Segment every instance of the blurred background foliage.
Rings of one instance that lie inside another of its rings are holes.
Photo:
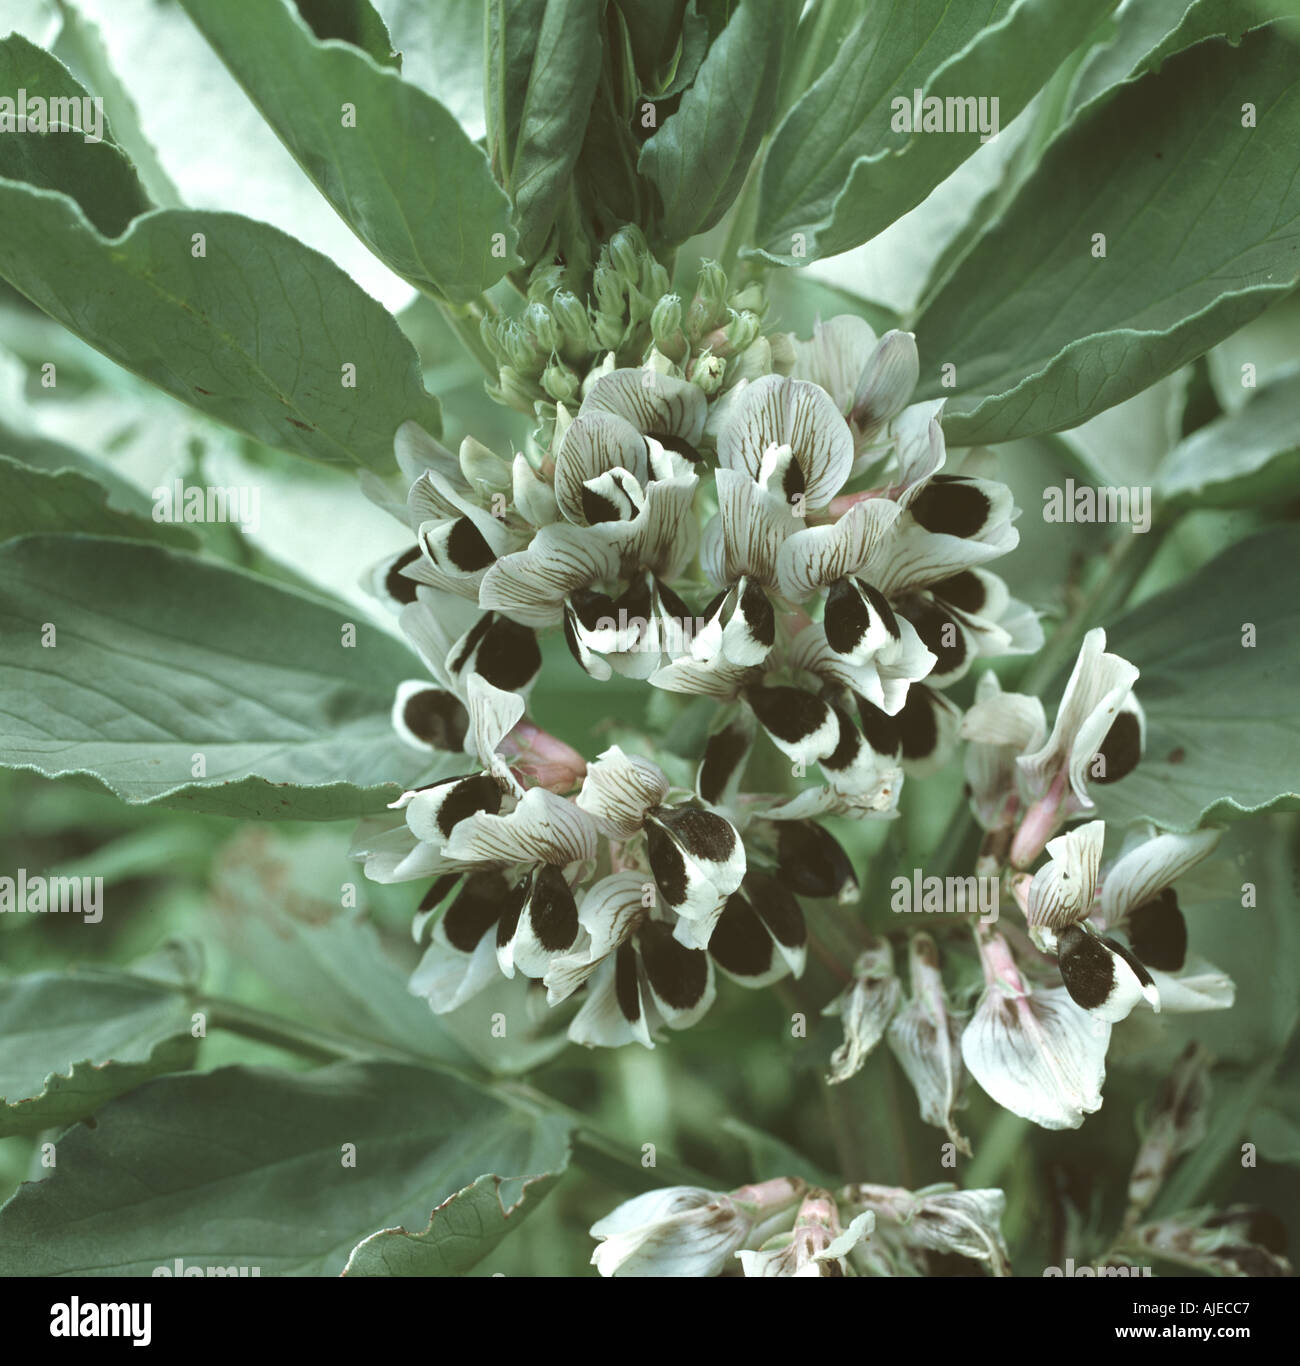
[[[702,1023],[653,1050],[586,1051],[563,1043],[567,1012],[536,1009],[534,1033],[506,1041],[489,1038],[490,1000],[440,1021],[404,992],[417,953],[408,928],[419,890],[368,885],[346,857],[346,825],[256,825],[174,811],[132,808],[89,786],[0,773],[0,871],[103,877],[106,914],[93,928],[74,916],[0,916],[0,974],[13,975],[78,963],[130,965],[178,940],[201,956],[207,994],[400,1049],[404,1037],[461,1065],[509,1076],[528,1068],[530,1085],[575,1109],[626,1157],[563,1183],[473,1274],[577,1273],[588,1264],[590,1223],[631,1192],[668,1178],[641,1163],[644,1143],[722,1188],[783,1173],[920,1186],[954,1177],[941,1163],[941,1131],[921,1124],[906,1080],[884,1047],[850,1083],[828,1090],[818,1083],[839,1028],[818,1013],[843,984],[819,957],[801,982],[755,994],[721,981],[718,1003]],[[1187,1039],[1202,1040],[1216,1060],[1208,1137],[1181,1165],[1156,1208],[1162,1214],[1204,1203],[1263,1203],[1284,1219],[1300,1247],[1300,828],[1288,812],[1235,824],[1212,859],[1186,879],[1185,901],[1194,948],[1237,980],[1237,1007],[1217,1014],[1136,1020],[1115,1034],[1103,1109],[1077,1131],[1048,1134],[998,1109],[973,1084],[959,1123],[976,1147],[961,1184],[1003,1186],[1009,1195],[1005,1231],[1019,1273],[1041,1274],[1068,1222],[1081,1218],[1101,1247],[1118,1222],[1146,1105]],[[230,432],[120,370],[0,286],[0,451],[56,468],[91,457],[137,494],[174,479],[262,488],[262,528],[251,536],[227,526],[195,527],[206,553],[321,590],[393,631],[357,584],[368,565],[405,544],[406,532],[360,496],[351,476],[290,458]],[[129,72],[135,113],[157,162],[140,167],[157,201],[240,207],[324,250],[390,309],[419,351],[427,389],[441,397],[449,446],[469,432],[499,452],[521,447],[525,420],[487,399],[477,364],[461,350],[439,310],[378,264],[335,218],[180,12],[149,0],[10,0],[4,21],[51,49],[94,88]],[[1109,574],[1106,527],[1044,523],[1041,491],[1072,476],[1129,484],[1152,479],[1178,440],[1246,402],[1240,366],[1253,364],[1261,387],[1300,358],[1300,301],[1291,296],[1188,368],[1072,432],[1000,446],[998,467],[1023,509],[1020,548],[998,567],[1016,595],[1058,620]],[[852,310],[884,329],[913,309],[941,264],[971,230],[972,204],[1016,175],[1018,147],[1051,131],[1051,90],[918,207],[866,246],[801,271],[773,274],[769,325],[808,333],[815,318]],[[908,784],[897,823],[833,826],[855,861],[864,890],[860,923],[893,938],[900,964],[909,930],[888,910],[888,878],[940,852],[962,796],[959,771]],[[666,722],[643,712],[648,690],[625,679],[598,686],[560,648],[552,649],[533,703],[537,721],[588,754]],[[1297,519],[1300,487],[1237,507],[1197,507],[1184,515],[1136,580],[1133,602],[1156,595],[1267,523]],[[214,1030],[199,1049],[200,1070],[237,1062],[306,1068],[312,1060],[246,1034]],[[0,1139],[0,1198],[36,1174],[37,1138]],[[683,281],[724,245],[717,229],[678,255],[674,274]],[[688,711],[666,742],[685,758],[694,719]],[[172,74],[179,63],[205,78],[179,95]],[[399,41],[404,6],[379,4]],[[1259,1167],[1240,1166],[1243,1141],[1259,1145]],[[1243,881],[1258,885],[1257,908],[1241,907]],[[57,388],[42,387],[40,366],[58,364]],[[997,670],[1012,685],[1026,665],[1012,660]],[[794,1016],[807,1018],[807,1038],[793,1037]],[[969,702],[974,674],[952,695]]]

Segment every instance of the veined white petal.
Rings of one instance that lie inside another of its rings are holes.
[[[851,420],[863,437],[868,439],[887,422],[902,412],[919,379],[919,357],[914,334],[895,329],[884,334],[865,366],[854,393]]]
[[[984,1090],[1003,1107],[1047,1129],[1078,1128],[1086,1115],[1099,1110],[1111,1025],[1076,1006],[1064,987],[1007,994],[996,985],[987,988],[962,1038],[962,1055],[967,1069]]]
[[[525,625],[537,627],[555,624],[563,618],[563,602],[574,591],[616,576],[620,562],[614,547],[584,528],[558,523],[541,528],[527,549],[501,558],[486,571],[479,589],[479,604],[502,612]]]
[[[1042,927],[1056,931],[1089,915],[1092,909],[1106,826],[1102,821],[1091,821],[1049,841],[1046,847],[1051,860],[1034,875],[1028,894],[1027,918],[1031,928]]]
[[[614,470],[628,471],[638,486],[644,485],[649,474],[645,440],[635,427],[621,417],[607,412],[579,413],[570,425],[559,445],[555,460],[554,491],[559,509],[569,521],[586,526],[590,520],[582,495],[590,482]]]
[[[897,504],[885,499],[870,499],[855,504],[834,523],[798,530],[781,544],[777,558],[777,579],[783,596],[793,602],[802,602],[815,591],[839,579],[857,574],[870,559],[899,516]]]
[[[724,578],[730,583],[749,573],[761,583],[775,583],[779,553],[783,542],[803,525],[783,502],[762,488],[743,472],[719,468],[715,474],[724,557]]]
[[[1162,834],[1147,840],[1119,858],[1107,871],[1102,882],[1101,909],[1107,927],[1117,925],[1129,910],[1148,901],[1208,856],[1214,850],[1222,836],[1222,829],[1209,828],[1186,834]]]
[[[875,349],[877,340],[874,332],[864,319],[854,314],[842,314],[831,318],[828,322],[815,321],[811,340],[805,341],[792,337],[795,360],[791,373],[794,378],[815,383],[827,391],[841,414],[847,415],[852,405],[854,393]]]
[[[434,677],[444,687],[456,692],[457,683],[447,665],[448,656],[455,642],[474,626],[482,616],[476,603],[472,604],[459,598],[440,600],[436,608],[426,597],[404,607],[399,616],[400,627]]]
[[[524,699],[516,693],[508,692],[496,687],[477,674],[471,674],[467,685],[470,737],[476,753],[484,769],[509,779],[509,769],[496,753],[497,748],[524,715],[525,707]]]
[[[415,481],[426,471],[435,471],[453,486],[468,489],[457,456],[412,420],[406,420],[397,430],[394,443],[396,460],[408,483]]]
[[[590,817],[569,800],[538,786],[526,791],[513,812],[504,816],[481,813],[470,815],[456,825],[443,849],[447,862],[468,867],[485,864],[503,866],[519,863],[548,863],[562,868],[573,862],[595,858],[597,850],[597,829]]]
[[[647,811],[661,804],[670,789],[668,778],[658,766],[638,756],[629,756],[616,744],[606,750],[588,767],[581,790],[576,799],[578,806],[592,817],[603,834],[616,839],[626,839],[641,828]]]
[[[1230,1008],[1234,1004],[1236,991],[1235,985],[1230,977],[1215,966],[1200,958],[1189,958],[1182,969],[1175,974],[1153,969],[1148,970],[1158,993],[1161,1013],[1177,1014]]]
[[[830,395],[818,385],[772,374],[750,384],[737,401],[718,440],[719,463],[725,469],[745,472],[753,479],[758,479],[765,453],[773,446],[789,446],[802,472],[807,508],[824,507],[846,482],[853,462],[853,439],[845,421]]]
[[[703,434],[708,410],[707,398],[699,387],[675,376],[646,368],[626,368],[613,370],[597,379],[585,396],[580,411],[580,417],[603,413],[615,414],[633,426],[641,434],[659,439],[676,437],[692,446],[697,446]]]
[[[629,942],[601,960],[590,980],[584,1004],[569,1025],[568,1036],[571,1041],[587,1047],[616,1047],[635,1041],[650,1049],[654,1048],[653,1035],[658,1024],[657,1012],[653,1019],[649,1013],[655,1009],[643,984],[634,949]]]

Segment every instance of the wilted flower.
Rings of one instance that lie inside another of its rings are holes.
[[[875,1223],[875,1214],[870,1209],[857,1215],[845,1230],[841,1228],[839,1209],[833,1196],[827,1191],[814,1189],[807,1194],[800,1205],[792,1231],[772,1235],[758,1250],[743,1250],[736,1253],[746,1277],[772,1277],[795,1276],[811,1277],[842,1276],[852,1273],[848,1255],[863,1239],[869,1237]]]
[[[901,1000],[902,988],[892,968],[892,951],[887,941],[882,940],[860,954],[854,965],[852,984],[823,1010],[824,1015],[841,1017],[844,1029],[844,1041],[831,1055],[831,1070],[826,1079],[832,1084],[846,1081],[860,1071],[870,1053],[880,1041]]]

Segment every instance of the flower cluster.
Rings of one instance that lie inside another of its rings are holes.
[[[1000,1228],[1005,1197],[996,1189],[960,1191],[947,1184],[916,1191],[857,1183],[835,1192],[811,1187],[798,1178],[778,1178],[725,1193],[690,1187],[672,1187],[648,1192],[625,1202],[590,1228],[591,1235],[600,1241],[591,1259],[603,1276],[712,1276],[730,1273],[753,1277],[933,1274],[932,1256],[949,1254],[971,1259],[992,1275],[1009,1275],[1009,1263]]]
[[[404,505],[370,486],[410,528],[414,544],[371,576],[434,678],[403,683],[393,708],[397,733],[436,763],[431,782],[399,798],[397,822],[364,827],[356,848],[372,879],[432,881],[415,925],[431,941],[412,985],[438,1012],[455,1009],[500,972],[543,983],[550,1005],[583,994],[569,1037],[586,1044],[653,1043],[658,1027],[685,1028],[710,1008],[716,970],[754,987],[803,970],[807,936],[799,897],[857,897],[850,860],[819,818],[881,819],[895,814],[905,772],[925,773],[953,752],[961,713],[943,692],[980,657],[1035,650],[1041,641],[1037,620],[986,566],[1017,543],[1011,494],[970,457],[960,473],[947,470],[939,401],[909,404],[919,368],[914,338],[844,316],[816,326],[811,341],[758,331],[765,305],[758,291],[728,296],[723,273],[706,262],[690,305],[662,293],[663,271],[626,232],[607,247],[584,333],[569,300],[544,271],[522,322],[490,326],[513,359],[502,387],[526,395],[541,423],[528,450],[505,460],[469,437],[455,454],[409,422],[397,432],[397,459],[410,484]],[[599,681],[618,673],[713,710],[692,772],[610,745],[590,763],[526,719],[527,698],[542,669],[541,635],[561,632],[577,666]],[[610,348],[583,371],[591,344]],[[562,363],[574,383],[546,379]]]

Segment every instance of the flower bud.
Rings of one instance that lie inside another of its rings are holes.
[[[542,377],[542,387],[551,398],[563,402],[571,402],[579,396],[581,385],[579,377],[574,371],[561,363],[554,363],[545,370]]]
[[[480,321],[480,335],[485,345],[499,365],[508,363],[509,357],[503,342],[501,332],[501,320],[491,315],[485,314]]]
[[[655,305],[651,317],[651,330],[656,344],[662,349],[675,346],[681,339],[682,307],[680,296],[673,294],[663,294]]]
[[[529,302],[546,302],[551,295],[564,284],[564,268],[558,265],[538,266],[532,273],[528,286],[527,295]]]
[[[616,231],[608,242],[608,255],[614,269],[626,284],[634,286],[640,282],[642,257],[647,253],[647,246],[640,230],[630,224]]]
[[[671,281],[667,270],[662,264],[652,258],[647,257],[646,263],[641,282],[642,291],[652,299],[657,298],[668,292],[671,286]]]
[[[725,375],[726,363],[723,358],[708,353],[697,358],[691,369],[690,382],[696,385],[708,396],[713,396],[720,391]]]
[[[612,318],[623,319],[625,312],[625,283],[616,272],[604,265],[597,265],[593,273],[592,287],[600,314]]]
[[[500,337],[509,367],[522,374],[526,374],[536,369],[537,361],[536,353],[521,325],[511,318],[500,331]]]
[[[697,290],[689,310],[687,327],[690,335],[697,339],[726,320],[727,279],[725,273],[716,261],[703,261],[697,280]]]
[[[503,366],[499,373],[498,391],[502,402],[514,409],[532,417],[537,392],[535,386],[510,366]]]
[[[615,351],[623,344],[625,325],[621,317],[616,318],[602,312],[598,314],[595,323],[595,332],[597,341],[602,350]]]
[[[591,345],[591,327],[587,309],[575,294],[567,290],[556,290],[550,305],[551,311],[565,338],[585,349]]]
[[[732,353],[738,353],[745,350],[758,338],[761,326],[759,317],[753,312],[745,311],[736,314],[726,328],[727,343]]]
[[[737,312],[750,311],[762,318],[767,313],[768,301],[764,285],[760,282],[755,282],[732,294],[728,302],[731,308]]]
[[[557,351],[560,344],[560,334],[551,311],[543,303],[533,302],[528,305],[524,313],[525,324],[543,352],[550,353]]]

